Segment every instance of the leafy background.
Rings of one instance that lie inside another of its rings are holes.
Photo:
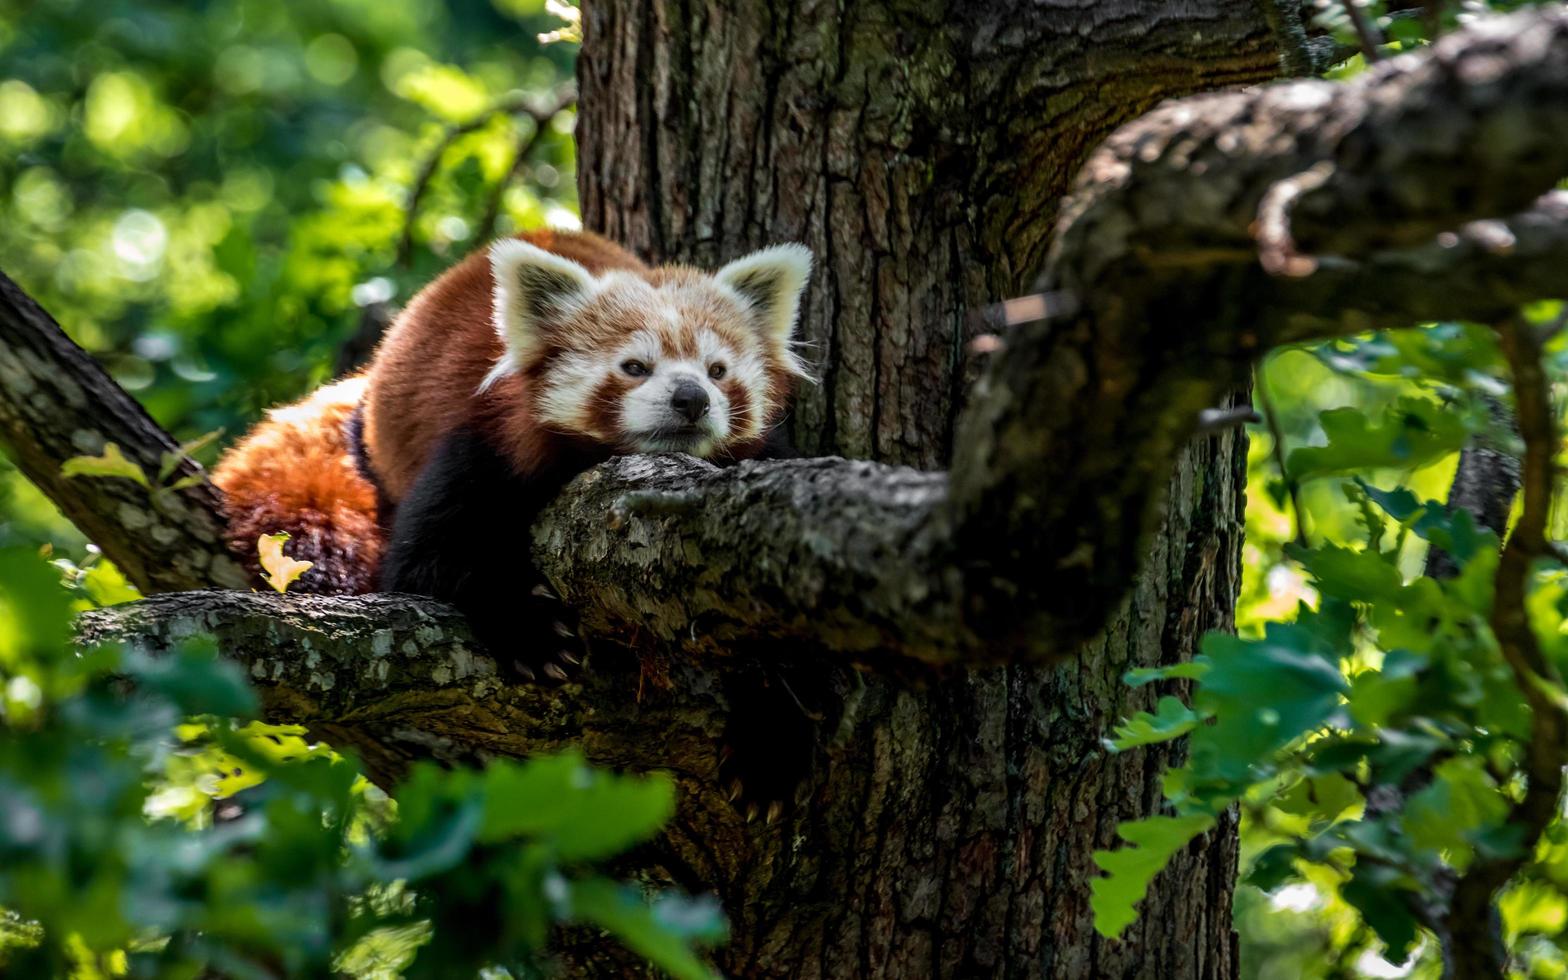
[[[263,410],[334,375],[338,353],[380,303],[397,303],[471,246],[497,192],[499,229],[576,221],[569,112],[556,119],[517,166],[535,124],[497,108],[522,93],[549,94],[570,79],[574,47],[537,38],[570,26],[538,0],[192,0],[0,0],[0,263],[179,438],[239,432]],[[63,629],[69,612],[135,595],[29,484],[0,459],[0,906],[0,949],[20,964],[81,976],[174,975],[205,962],[235,973],[334,968],[358,976],[470,975],[487,963],[524,975],[544,967],[543,938],[556,922],[604,927],[678,975],[703,975],[697,949],[723,938],[723,917],[712,905],[604,875],[603,862],[653,832],[672,806],[669,781],[611,779],[570,756],[471,774],[421,770],[390,801],[327,748],[248,720],[254,702],[242,679],[200,647],[160,665],[115,650],[72,656]],[[1158,686],[1159,707],[1105,734],[1119,752],[1167,738],[1190,738],[1189,762],[1167,778],[1168,813],[1124,830],[1127,845],[1104,853],[1095,911],[1107,933],[1130,922],[1147,878],[1223,805],[1240,805],[1244,856],[1235,914],[1248,978],[1438,976],[1436,944],[1401,911],[1443,872],[1507,845],[1505,819],[1518,790],[1519,705],[1484,626],[1497,541],[1426,504],[1445,497],[1462,446],[1519,447],[1491,407],[1509,401],[1509,378],[1487,329],[1438,323],[1420,330],[1275,353],[1258,372],[1272,417],[1252,428],[1239,638],[1210,638],[1202,667],[1129,681]],[[1568,828],[1556,825],[1500,905],[1520,976],[1568,974]],[[1531,610],[1559,659],[1568,575],[1543,568]],[[1368,793],[1424,764],[1433,777],[1399,814],[1368,813]],[[1392,48],[1424,43],[1430,24],[1370,8]],[[1441,585],[1420,575],[1431,541],[1463,555],[1464,572]],[[433,177],[401,256],[404,209],[418,174],[434,158]],[[132,701],[110,697],[110,669],[140,681]],[[1352,44],[1344,8],[1326,3],[1322,22]],[[622,819],[580,827],[609,798]],[[1549,348],[1555,378],[1568,354],[1561,336]],[[1543,324],[1561,313],[1546,305],[1530,313]]]

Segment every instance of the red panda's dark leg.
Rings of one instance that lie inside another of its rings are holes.
[[[764,435],[762,448],[755,458],[762,459],[795,459],[800,457],[800,453],[796,449],[785,425],[781,423],[775,425]]]
[[[380,590],[427,595],[452,603],[466,615],[477,638],[502,665],[511,664],[526,677],[563,679],[562,674],[579,656],[580,644],[560,622],[570,619],[559,601],[536,589],[543,581],[532,565],[530,527],[540,511],[587,461],[574,460],[528,480],[517,476],[506,461],[475,432],[461,428],[447,436],[397,508],[380,573]]]

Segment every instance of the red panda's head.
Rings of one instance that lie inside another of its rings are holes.
[[[792,346],[800,299],[810,271],[811,255],[802,245],[781,245],[759,251],[710,274],[683,267],[663,267],[644,272],[612,268],[596,275],[572,260],[516,239],[493,244],[489,254],[494,286],[494,325],[504,349],[480,390],[513,373],[525,376],[534,420],[549,429],[588,438],[620,452],[682,451],[701,457],[721,456],[761,439],[780,418],[795,381],[808,375]]]

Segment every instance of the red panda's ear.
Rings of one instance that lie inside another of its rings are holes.
[[[791,243],[766,248],[725,265],[714,275],[718,281],[734,290],[750,304],[761,328],[770,339],[788,345],[797,321],[801,295],[811,272],[812,254],[805,246]]]
[[[575,262],[517,239],[505,239],[492,244],[489,253],[493,283],[493,311],[494,326],[503,343],[505,353],[485,382],[486,387],[498,378],[523,368],[543,348],[543,333],[547,325],[585,300],[593,288],[594,278],[584,267]]]

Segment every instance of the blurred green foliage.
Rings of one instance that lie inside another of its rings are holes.
[[[537,36],[563,26],[540,0],[321,0],[309,4],[252,0],[0,0],[0,268],[33,295],[168,428],[184,439],[219,429],[236,436],[271,404],[296,396],[329,377],[337,351],[356,330],[362,308],[376,301],[398,302],[471,247],[492,190],[507,179],[532,120],[485,110],[519,93],[544,95],[571,78],[575,47],[539,44]],[[576,220],[570,111],[557,118],[501,199],[499,228]],[[83,544],[13,472],[0,463],[0,541],[51,542],[79,553]],[[395,261],[410,184],[450,126],[483,119],[444,152],[415,221],[413,254],[406,269]]]
[[[195,977],[208,970],[233,977],[352,975],[450,978],[503,969],[515,976],[539,975],[548,968],[547,944],[558,923],[600,928],[680,978],[711,975],[693,947],[722,940],[725,922],[715,904],[618,883],[593,869],[653,835],[674,812],[674,783],[668,776],[622,777],[595,771],[577,754],[492,763],[480,772],[417,764],[390,801],[362,778],[350,761],[302,739],[303,731],[255,724],[256,700],[238,666],[201,643],[162,657],[112,647],[78,651],[69,642],[69,616],[82,604],[30,548],[0,549],[0,899],[11,915],[0,935],[0,967],[7,975]]]

